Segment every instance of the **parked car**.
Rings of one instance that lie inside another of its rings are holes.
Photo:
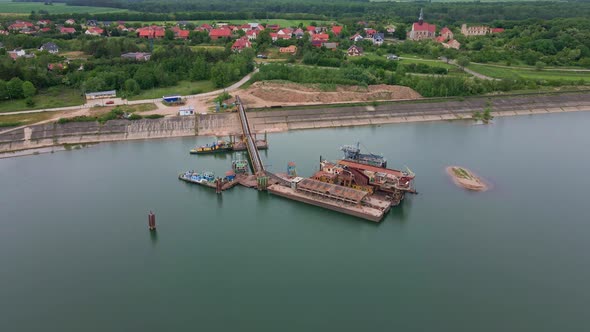
[[[267,59],[268,57],[268,56],[263,54],[259,54],[258,53],[257,58],[263,59]]]
[[[114,104],[114,101],[110,100],[105,103],[105,104],[110,105]]]

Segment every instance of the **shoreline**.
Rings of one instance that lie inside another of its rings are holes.
[[[200,136],[224,136],[232,134],[239,134],[241,130],[237,113],[224,113],[220,114],[199,114],[189,117],[173,116],[155,120],[112,120],[103,125],[97,123],[39,124],[4,132],[0,136],[0,158],[7,158],[60,151],[77,145],[92,144],[105,142],[162,138]],[[248,117],[254,132],[258,134],[280,132],[302,129],[313,129],[403,123],[437,121],[471,121],[472,111],[478,109],[490,99],[482,98],[471,102],[420,103],[408,104],[393,104],[378,106],[366,106],[334,107],[326,104],[324,108],[309,108],[297,110],[276,110],[248,112]],[[577,97],[565,95],[531,99],[523,98],[494,100],[495,104],[492,113],[493,117],[501,117],[590,111],[590,94],[584,94]]]

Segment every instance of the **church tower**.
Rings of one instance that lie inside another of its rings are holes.
[[[422,25],[424,21],[423,13],[423,9],[421,7],[418,23],[420,24],[418,25]]]

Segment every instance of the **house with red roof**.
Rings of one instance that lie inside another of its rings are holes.
[[[443,27],[440,32],[440,36],[445,38],[443,39],[445,40],[450,40],[454,38],[454,35],[452,31],[447,27]]]
[[[305,32],[300,28],[299,28],[295,30],[293,34],[294,34],[297,39],[299,39],[303,38]]]
[[[363,48],[359,46],[355,45],[351,45],[348,49],[347,52],[348,56],[362,56],[363,54]]]
[[[165,35],[165,30],[163,27],[152,25],[154,26],[143,27],[136,30],[139,38],[163,38]]]
[[[316,40],[327,41],[329,40],[329,35],[326,33],[317,33],[312,36],[312,40]]]
[[[363,36],[358,33],[355,33],[355,35],[351,36],[349,39],[352,41],[356,42],[360,41],[364,39]]]
[[[258,34],[257,30],[250,30],[246,32],[246,37],[250,40],[255,40],[257,38]]]
[[[266,26],[266,28],[271,30],[275,32],[278,32],[280,30],[280,26],[277,24],[270,24]]]
[[[215,29],[211,29],[209,33],[209,37],[213,40],[216,40],[222,38],[230,38],[232,34],[232,31],[226,27],[221,27],[223,28]]]
[[[205,29],[206,31],[210,31],[212,28],[212,26],[206,23],[203,23],[201,26],[201,28]]]
[[[278,40],[278,33],[273,32],[269,33],[270,36],[272,41],[274,42]]]
[[[248,38],[244,36],[236,40],[231,47],[232,51],[236,52],[240,52],[245,48],[250,48],[252,45]]]
[[[316,32],[316,27],[314,26],[307,26],[306,29],[306,31],[310,33],[311,34],[315,34]]]
[[[378,33],[377,32],[375,29],[369,28],[365,28],[365,38],[373,38],[374,34]]]
[[[448,48],[459,49],[461,44],[456,40],[453,39],[447,42],[443,42],[442,45],[443,47]]]
[[[76,29],[71,27],[61,27],[59,30],[60,33],[63,34],[72,34],[76,33]]]
[[[436,32],[436,25],[430,24],[424,22],[423,14],[423,10],[421,9],[419,18],[418,22],[413,23],[411,31],[408,32],[408,39],[416,41],[427,39],[434,39]]]
[[[22,21],[18,20],[17,21],[9,26],[8,29],[9,30],[21,31],[25,29],[31,29],[35,26],[31,23],[26,21]]]
[[[492,28],[491,31],[492,34],[499,33],[501,33],[505,31],[505,29],[503,28]]]
[[[42,29],[41,27],[40,32],[45,32],[43,33],[50,32],[52,29],[48,27],[47,27],[43,28]]]
[[[91,27],[86,30],[85,34],[89,35],[98,36],[102,35],[104,32],[105,31],[101,28],[95,27]]]
[[[184,30],[178,27],[173,27],[172,30],[176,39],[188,39],[190,32],[189,30]]]
[[[343,27],[342,26],[338,26],[334,25],[331,30],[334,34],[335,35],[340,35],[341,32]]]

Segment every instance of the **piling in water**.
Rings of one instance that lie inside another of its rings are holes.
[[[151,210],[148,216],[148,227],[150,231],[155,231],[156,227],[156,217],[155,215]]]

